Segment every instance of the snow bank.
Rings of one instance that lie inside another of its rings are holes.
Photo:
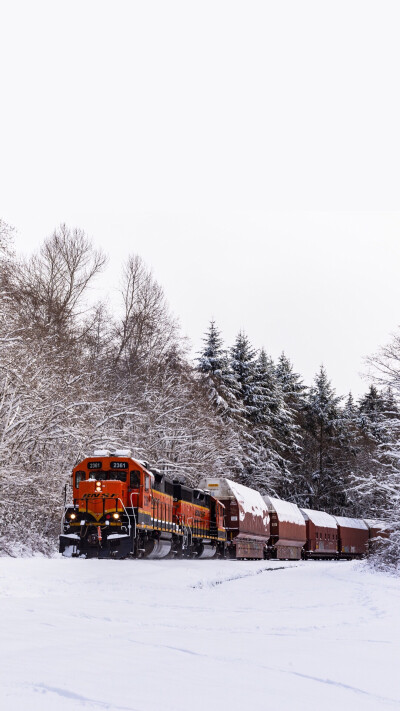
[[[231,711],[261,711],[272,706],[278,710],[375,711],[400,708],[400,693],[397,669],[400,656],[400,580],[380,573],[370,573],[359,562],[311,562],[191,560],[170,561],[54,559],[0,559],[1,640],[0,645],[0,707],[12,711],[189,711],[205,711],[209,706]]]

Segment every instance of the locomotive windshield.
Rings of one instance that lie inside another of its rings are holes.
[[[113,480],[121,481],[126,483],[127,477],[127,472],[115,470],[110,470],[106,471],[94,471],[90,473],[90,478],[95,479],[98,481]]]
[[[75,485],[78,489],[79,487],[79,485],[82,480],[85,480],[86,476],[86,475],[85,471],[77,471],[75,475]]]

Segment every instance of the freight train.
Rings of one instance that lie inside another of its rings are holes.
[[[383,524],[332,516],[324,512],[298,508],[295,504],[262,495],[254,490],[225,478],[206,477],[200,481],[198,488],[189,487],[176,480],[172,481],[156,469],[149,468],[148,463],[132,458],[130,450],[98,450],[78,464],[72,471],[72,501],[64,506],[59,549],[63,555],[104,558],[122,558],[131,557],[155,559],[173,557],[254,559],[347,558],[360,557],[366,554],[372,538],[388,535]]]

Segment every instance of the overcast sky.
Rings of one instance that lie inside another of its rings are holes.
[[[322,361],[339,392],[361,393],[366,387],[359,377],[364,357],[386,342],[399,323],[400,209],[400,120],[398,78],[400,56],[398,3],[361,1],[229,2],[152,2],[84,0],[23,2],[3,0],[0,4],[0,216],[17,228],[17,250],[31,251],[62,221],[81,227],[112,256],[99,293],[115,293],[120,263],[131,251],[141,254],[163,286],[172,309],[197,351],[210,319],[214,317],[229,345],[243,328],[257,347],[264,346],[275,359],[284,349],[308,384]]]

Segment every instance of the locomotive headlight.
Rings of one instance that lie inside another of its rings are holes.
[[[114,519],[119,519],[119,513],[114,513],[113,516]]]
[[[76,518],[76,514],[75,513],[71,513],[70,515],[70,519],[73,520]]]
[[[96,482],[96,490],[101,490],[101,484],[100,482]]]

